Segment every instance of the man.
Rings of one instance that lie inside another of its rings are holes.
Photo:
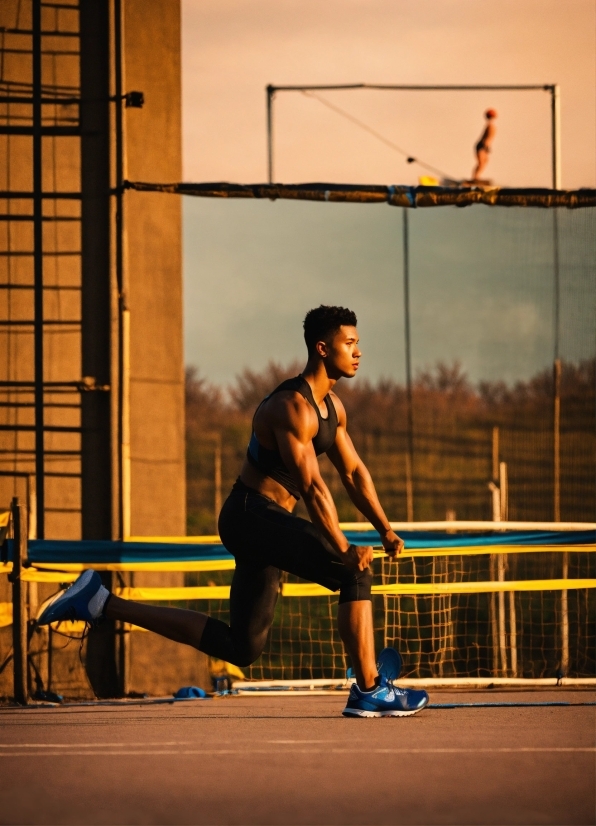
[[[138,604],[109,594],[94,571],[87,571],[45,610],[38,622],[43,625],[66,616],[95,622],[102,617],[132,623],[239,666],[247,666],[261,656],[273,618],[283,570],[339,592],[338,630],[354,667],[356,682],[343,713],[347,716],[402,716],[418,712],[429,702],[427,692],[396,688],[377,668],[374,649],[371,589],[373,548],[350,545],[339,527],[336,508],[318,467],[317,454],[326,453],[335,466],[352,501],[379,533],[385,551],[392,559],[402,551],[403,541],[393,532],[378,499],[370,474],[357,454],[347,432],[345,407],[331,389],[339,379],[354,377],[361,357],[355,314],[346,308],[321,306],[307,313],[303,327],[309,358],[302,374],[281,384],[261,402],[253,418],[253,431],[241,473],[222,509],[218,524],[222,542],[237,560],[230,593],[230,625],[194,611]],[[303,497],[312,522],[294,516],[292,512],[299,498]]]
[[[486,125],[482,135],[475,147],[477,159],[477,163],[472,175],[472,183],[477,182],[481,180],[481,176],[488,162],[492,143],[496,133],[496,126],[493,121],[497,116],[495,109],[488,109],[485,113]]]

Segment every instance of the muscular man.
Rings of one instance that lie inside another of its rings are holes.
[[[45,610],[38,622],[43,625],[66,617],[95,621],[102,617],[132,623],[239,666],[247,666],[261,656],[273,618],[283,570],[339,593],[338,630],[355,669],[356,682],[343,713],[347,716],[401,716],[418,712],[429,702],[427,692],[398,688],[378,673],[375,660],[371,592],[373,548],[350,545],[339,527],[337,512],[331,494],[320,473],[317,456],[325,452],[337,470],[352,501],[377,530],[386,553],[393,559],[402,551],[403,541],[393,532],[378,499],[371,476],[358,455],[347,432],[345,408],[332,390],[338,379],[355,377],[361,356],[355,314],[346,308],[321,306],[307,313],[303,326],[309,361],[300,375],[283,383],[260,403],[253,420],[253,431],[241,473],[222,509],[219,521],[220,539],[236,560],[230,596],[230,625],[194,611],[140,604],[111,595],[101,584],[99,575],[89,570]],[[297,517],[292,513],[300,496],[304,499],[311,521]]]
[[[493,121],[497,116],[497,112],[493,109],[488,109],[485,113],[486,125],[482,135],[475,147],[477,159],[477,163],[472,175],[472,182],[479,181],[489,159],[489,155],[496,131],[496,126]]]

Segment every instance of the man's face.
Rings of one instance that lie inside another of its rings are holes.
[[[355,376],[358,369],[361,352],[358,345],[359,339],[356,327],[352,326],[341,326],[330,341],[325,346],[325,360],[328,374],[330,378],[338,379],[342,377],[350,378]]]

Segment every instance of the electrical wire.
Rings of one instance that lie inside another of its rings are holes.
[[[398,153],[405,157],[408,163],[415,163],[422,167],[439,175],[443,178],[455,181],[454,177],[449,175],[443,171],[414,157],[404,149],[400,147],[354,116],[317,94],[309,90],[301,90],[302,94],[315,99],[325,106],[348,120],[376,138],[381,142]]]

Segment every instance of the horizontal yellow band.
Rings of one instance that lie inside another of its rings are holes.
[[[417,584],[401,584],[372,586],[373,593],[388,595],[410,595],[425,594],[430,595],[453,594],[491,593],[500,592],[555,591],[596,588],[596,579],[552,579],[548,580],[501,581]]]
[[[549,580],[466,582],[452,583],[398,583],[386,585],[377,585],[372,587],[373,594],[388,595],[423,595],[446,594],[486,593],[512,591],[543,591],[585,589],[596,588],[596,579],[553,579]],[[200,587],[174,587],[168,588],[148,587],[115,589],[115,593],[124,598],[139,601],[172,601],[206,599],[229,599],[230,586],[202,586]],[[282,588],[282,597],[305,597],[330,596],[332,592],[315,583],[283,583]]]
[[[22,580],[32,582],[64,582],[73,581],[77,574],[90,567],[98,571],[129,572],[181,572],[224,571],[235,570],[235,559],[221,560],[140,562],[114,563],[40,563],[23,570]],[[565,552],[583,552],[592,553],[596,551],[596,545],[585,545],[527,546],[499,545],[497,546],[473,546],[461,548],[435,548],[411,550],[405,550],[398,559],[440,556],[460,556],[523,553]],[[0,563],[0,574],[9,574],[12,570],[12,563]],[[374,558],[386,558],[385,553],[381,551],[374,551]],[[74,575],[67,577],[61,573]]]
[[[23,569],[22,578],[26,581],[48,582],[53,581],[73,581],[83,571],[89,568],[99,571],[128,572],[182,572],[221,571],[234,570],[236,561],[232,560],[221,560],[178,562],[117,563],[43,563]],[[0,563],[0,574],[9,574],[12,570],[12,563]],[[61,576],[60,572],[66,572],[73,575],[71,579]],[[45,578],[36,578],[43,575]]]
[[[116,596],[136,601],[168,601],[208,599],[229,599],[230,586],[190,586],[188,587],[127,587],[113,589]]]

